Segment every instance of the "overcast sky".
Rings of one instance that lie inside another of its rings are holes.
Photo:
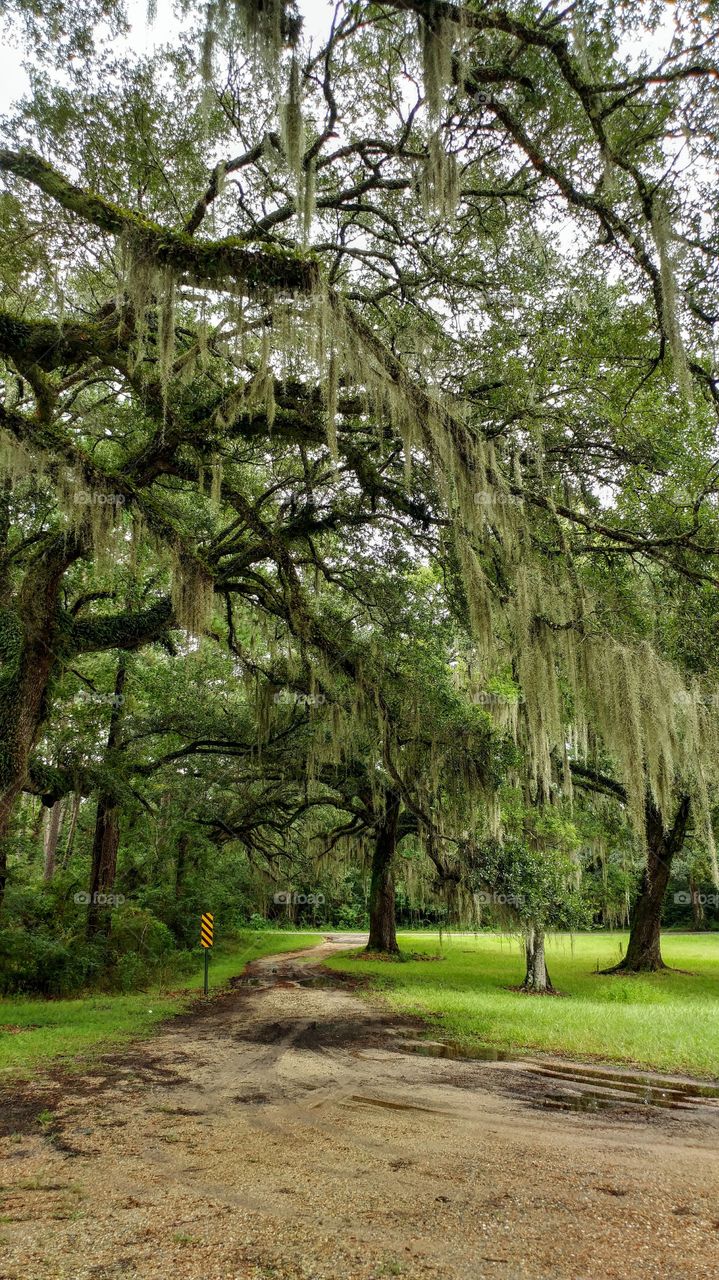
[[[151,27],[147,21],[147,0],[126,0],[126,9],[131,25],[130,36],[116,43],[118,48],[133,48],[141,53],[152,51],[158,44],[166,43],[178,29],[180,25],[174,13],[174,0],[157,0],[157,16]],[[28,56],[29,51],[3,43],[0,47],[0,113],[7,112],[14,102],[28,90],[28,79],[20,61]],[[304,29],[307,35],[321,39],[328,33],[335,4],[329,0],[298,0],[298,6],[304,16]]]

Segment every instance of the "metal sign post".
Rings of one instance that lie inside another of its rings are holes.
[[[201,920],[200,941],[204,951],[204,995],[207,996],[209,992],[209,956],[214,940],[214,916],[210,913],[202,913]]]

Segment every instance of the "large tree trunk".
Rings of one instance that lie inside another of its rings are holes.
[[[6,885],[8,855],[14,809],[26,783],[30,757],[47,714],[50,677],[59,660],[66,662],[70,653],[92,652],[114,648],[132,649],[164,632],[172,618],[171,601],[164,599],[142,612],[130,612],[72,623],[76,630],[70,645],[68,617],[62,615],[58,604],[64,571],[83,554],[82,539],[66,532],[39,548],[19,591],[14,594],[7,579],[0,581],[0,665],[3,674],[0,684],[0,910]],[[3,543],[3,517],[0,509],[0,548]]]
[[[98,902],[98,896],[112,894],[116,873],[120,834],[118,797],[110,787],[98,796],[90,881],[90,899],[87,918],[87,938],[110,933],[111,915],[108,903]],[[127,655],[123,653],[120,658],[116,675],[112,708],[104,757],[106,765],[112,766],[112,757],[119,741],[127,666]]]
[[[70,820],[66,844],[62,862],[63,869],[68,866],[74,845],[82,797],[79,791],[76,791],[73,796]]]
[[[95,830],[93,843],[90,888],[90,899],[87,918],[87,937],[92,938],[100,934],[108,934],[110,930],[111,916],[108,904],[97,899],[112,893],[115,881],[120,832],[119,821],[119,808],[113,795],[104,792],[98,798]]]
[[[60,833],[63,814],[63,801],[56,801],[49,810],[46,810],[46,821],[44,837],[44,872],[43,877],[46,882],[50,882],[53,878],[55,872],[56,856]]]
[[[0,795],[0,909],[4,899],[7,877],[10,821],[15,804],[22,790],[22,783],[6,788]]]
[[[691,875],[689,878],[689,886],[693,919],[693,926],[695,930],[700,931],[705,928],[705,913],[700,892]]]
[[[672,826],[668,831],[664,830],[661,815],[652,800],[647,800],[646,811],[647,861],[638,898],[632,914],[628,947],[625,958],[606,973],[629,973],[654,972],[665,968],[661,953],[661,918],[667,885],[670,877],[673,857],[681,850],[685,838],[690,806],[689,797],[683,796],[680,801]]]
[[[545,954],[545,938],[544,931],[537,926],[533,925],[528,928],[525,937],[526,975],[521,989],[531,993],[550,993],[554,991],[547,969]]]
[[[62,645],[62,638],[57,636],[59,594],[63,573],[74,557],[69,540],[63,539],[44,551],[32,565],[13,604],[0,606],[0,663],[4,674],[0,691],[0,909],[3,901],[7,877],[7,864],[13,813],[26,781],[30,756],[47,713],[50,678],[57,660],[56,647]]]
[[[400,954],[396,936],[395,913],[395,889],[392,865],[398,842],[398,829],[400,810],[400,798],[393,793],[388,794],[385,811],[376,829],[376,837],[372,865],[370,896],[370,929],[367,951]]]
[[[20,640],[15,655],[15,674],[8,677],[0,699],[0,715],[2,739],[0,754],[0,908],[3,901],[7,877],[7,866],[12,820],[16,804],[22,794],[27,775],[29,759],[45,716],[47,690],[54,657],[46,652],[46,647],[27,645]],[[5,653],[0,653],[0,658],[5,658]]]

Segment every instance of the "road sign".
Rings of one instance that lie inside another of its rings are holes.
[[[214,916],[209,913],[203,913],[201,919],[201,945],[205,948],[209,948],[213,946],[214,934]]]
[[[202,913],[201,920],[200,939],[204,952],[204,994],[207,995],[209,990],[209,954],[214,942],[214,915],[211,913]]]

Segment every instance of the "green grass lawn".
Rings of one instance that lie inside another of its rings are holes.
[[[29,1075],[38,1069],[60,1060],[65,1069],[81,1069],[92,1055],[117,1046],[131,1038],[147,1034],[157,1024],[185,1007],[202,990],[204,962],[199,954],[197,971],[183,981],[183,990],[168,992],[155,987],[144,992],[125,995],[92,994],[74,999],[0,998],[0,1082]],[[322,941],[319,934],[262,931],[242,934],[215,951],[211,963],[210,976],[211,990],[216,990],[241,971],[248,961],[269,954],[302,948]]]
[[[402,951],[442,956],[437,962],[413,961],[398,963],[339,957],[328,962],[332,968],[371,975],[391,1006],[399,1012],[421,1016],[438,1038],[510,1049],[542,1050],[577,1057],[591,1057],[716,1078],[719,1074],[719,935],[665,934],[662,942],[665,963],[691,972],[687,974],[663,973],[630,977],[600,976],[595,970],[615,963],[625,949],[627,934],[554,935],[548,942],[547,955],[552,982],[567,998],[531,997],[505,989],[523,979],[523,963],[519,940],[494,934],[444,936],[441,950],[438,935],[400,934]]]

